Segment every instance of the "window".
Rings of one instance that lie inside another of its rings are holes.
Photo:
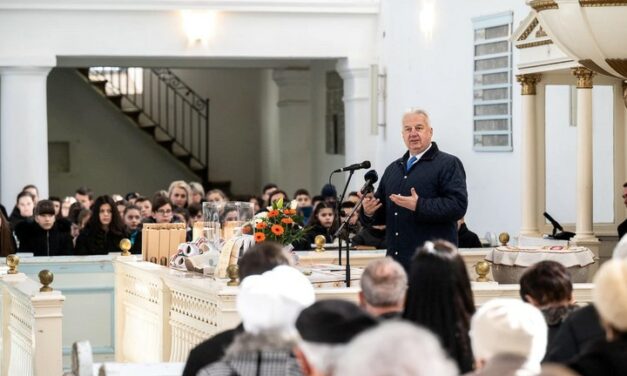
[[[474,69],[473,92],[473,139],[474,151],[512,151],[512,44],[510,40],[512,29],[513,12],[506,12],[501,14],[478,17],[473,19],[474,37],[474,54],[473,65]]]
[[[343,90],[343,80],[337,72],[327,72],[326,79],[326,152],[329,154],[336,154],[343,155],[345,151],[344,133],[344,113]]]

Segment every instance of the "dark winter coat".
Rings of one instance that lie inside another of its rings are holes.
[[[243,324],[241,324],[235,328],[219,333],[194,347],[190,352],[183,372],[183,376],[196,376],[199,370],[211,364],[220,360],[224,355],[226,350],[232,343],[235,336],[244,332]]]
[[[462,223],[458,231],[458,248],[481,248],[482,246],[481,242],[477,234],[473,232],[468,229],[465,223]]]
[[[320,225],[314,225],[308,229],[304,237],[299,241],[293,243],[294,250],[311,250],[315,240],[315,236],[321,235],[325,236],[325,243],[331,243],[334,241],[332,231]]]
[[[77,255],[105,255],[111,252],[121,252],[119,245],[120,241],[125,237],[125,234],[117,234],[105,231],[99,228],[92,228],[88,226],[77,237],[75,249],[74,253]]]
[[[605,340],[597,342],[588,350],[575,359],[569,366],[571,368],[582,376],[622,376],[627,375],[627,335],[623,334],[623,336],[617,340],[610,342]]]
[[[440,239],[447,240],[456,245],[458,242],[456,221],[465,215],[468,204],[465,170],[460,160],[456,157],[439,150],[434,141],[430,149],[406,171],[406,165],[409,155],[409,151],[387,167],[382,177],[375,195],[384,204],[372,218],[366,217],[361,210],[360,219],[364,225],[386,224],[386,234],[387,254],[397,260],[408,270],[416,248],[422,246],[425,241]],[[391,194],[410,195],[413,187],[419,197],[415,211],[400,207],[393,203],[389,197]]]
[[[19,223],[14,230],[19,242],[18,252],[31,252],[36,256],[50,256],[71,255],[73,248],[72,238],[70,233],[63,230],[65,228],[56,222],[50,230],[45,230],[36,222],[32,218]]]
[[[590,304],[570,314],[563,322],[549,345],[545,361],[551,362],[564,363],[570,361],[580,354],[585,351],[594,343],[605,338],[605,332],[601,326],[598,314],[594,306]]]

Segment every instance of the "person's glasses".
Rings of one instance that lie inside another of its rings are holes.
[[[160,209],[156,212],[162,215],[168,215],[172,214],[172,210],[170,209]]]

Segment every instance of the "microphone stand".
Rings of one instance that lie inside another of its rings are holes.
[[[343,201],[348,187],[350,183],[352,177],[355,171],[351,169],[349,175],[338,202],[336,203],[335,214],[337,219],[337,223],[340,223],[341,204]],[[338,236],[338,261],[338,263],[341,267],[342,263],[342,236],[339,237],[339,231],[334,234],[334,238]]]
[[[334,237],[338,237],[339,248],[341,251],[342,232],[348,234],[348,232],[344,230],[350,220],[352,216],[361,206],[366,196],[366,194],[372,192],[374,189],[373,185],[369,184],[365,191],[362,191],[362,195],[360,199],[353,209],[343,222],[334,235]],[[347,242],[346,256],[345,271],[345,281],[346,287],[350,287],[351,283],[350,258],[350,247]],[[341,257],[339,260],[341,266]]]

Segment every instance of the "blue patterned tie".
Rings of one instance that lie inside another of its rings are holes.
[[[417,159],[416,156],[412,156],[407,162],[406,168],[406,172],[408,172],[411,167]]]

